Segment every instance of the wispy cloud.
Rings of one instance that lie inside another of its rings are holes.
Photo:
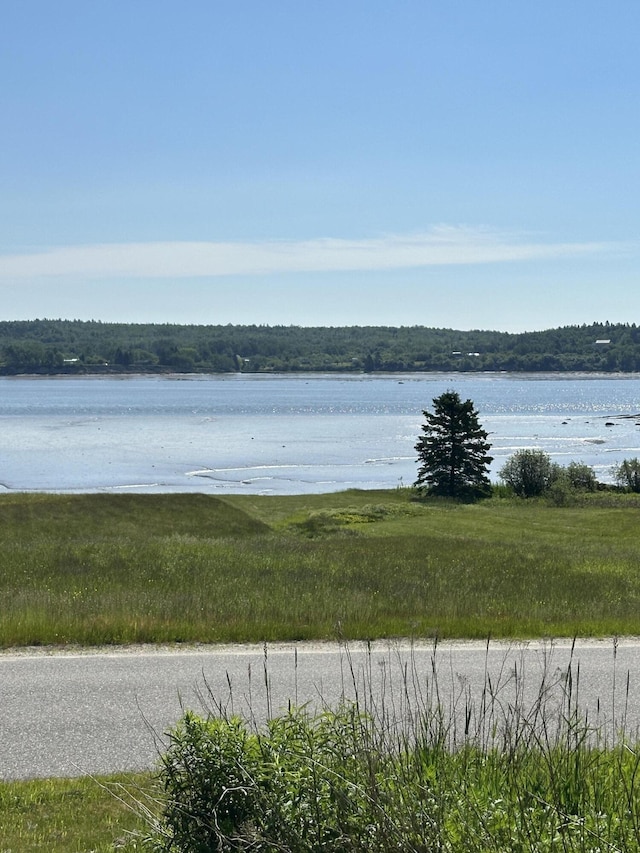
[[[56,276],[93,278],[131,277],[136,278],[170,277],[174,278],[269,274],[293,272],[369,271],[442,265],[463,265],[571,258],[622,250],[622,244],[601,242],[563,243],[536,241],[525,235],[477,227],[438,226],[421,233],[354,240],[327,238],[297,241],[229,242],[162,242],[58,247],[28,254],[0,255],[0,280]]]

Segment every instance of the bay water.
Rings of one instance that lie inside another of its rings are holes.
[[[0,378],[0,489],[7,491],[89,491],[183,492],[288,494],[335,491],[350,488],[390,488],[412,484],[417,473],[415,446],[424,418],[422,413],[437,395],[450,388],[473,401],[492,444],[492,480],[508,456],[520,448],[541,448],[562,465],[574,460],[592,465],[599,480],[610,482],[612,465],[640,454],[640,375],[451,374],[369,375],[269,375]]]

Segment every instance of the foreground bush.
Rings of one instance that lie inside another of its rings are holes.
[[[271,720],[265,734],[250,733],[239,719],[206,719],[187,714],[172,735],[172,744],[164,759],[163,776],[168,797],[165,812],[166,839],[161,849],[185,851],[282,850],[294,851],[381,849],[375,838],[389,821],[384,804],[389,792],[383,790],[387,762],[366,748],[371,747],[366,726],[353,707],[311,718],[302,711]]]
[[[235,718],[187,714],[173,732],[161,767],[167,803],[152,849],[177,853],[212,853],[216,851],[267,851],[359,853],[393,853],[397,851],[463,853],[518,851],[525,853],[623,851],[640,850],[640,791],[637,786],[640,757],[637,748],[623,740],[608,744],[580,716],[574,701],[578,685],[569,669],[552,686],[546,676],[534,701],[525,706],[523,685],[513,680],[513,702],[490,682],[477,708],[467,702],[444,710],[437,701],[422,701],[416,714],[383,705],[361,707],[357,699],[331,711],[294,710],[272,720],[260,731]]]

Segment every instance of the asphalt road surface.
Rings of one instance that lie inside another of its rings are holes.
[[[186,709],[241,714],[259,726],[269,716],[284,712],[290,705],[335,706],[342,697],[357,697],[362,709],[406,721],[417,708],[442,704],[456,723],[456,737],[463,731],[465,715],[477,732],[486,714],[487,695],[495,721],[514,712],[526,715],[534,707],[542,689],[551,712],[566,708],[568,700],[588,716],[588,720],[611,738],[622,726],[634,738],[640,725],[640,639],[598,641],[557,642],[511,644],[466,642],[434,645],[430,643],[318,644],[277,644],[264,646],[207,646],[184,648],[139,647],[118,650],[78,651],[26,650],[0,653],[0,779],[98,774],[153,767],[166,743],[166,733]]]

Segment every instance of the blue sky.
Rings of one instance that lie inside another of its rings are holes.
[[[1,319],[68,318],[139,322],[292,324],[306,325],[415,325],[524,331],[592,321],[640,322],[640,3],[636,0],[552,0],[353,0],[232,0],[5,0],[0,35],[0,269]]]

